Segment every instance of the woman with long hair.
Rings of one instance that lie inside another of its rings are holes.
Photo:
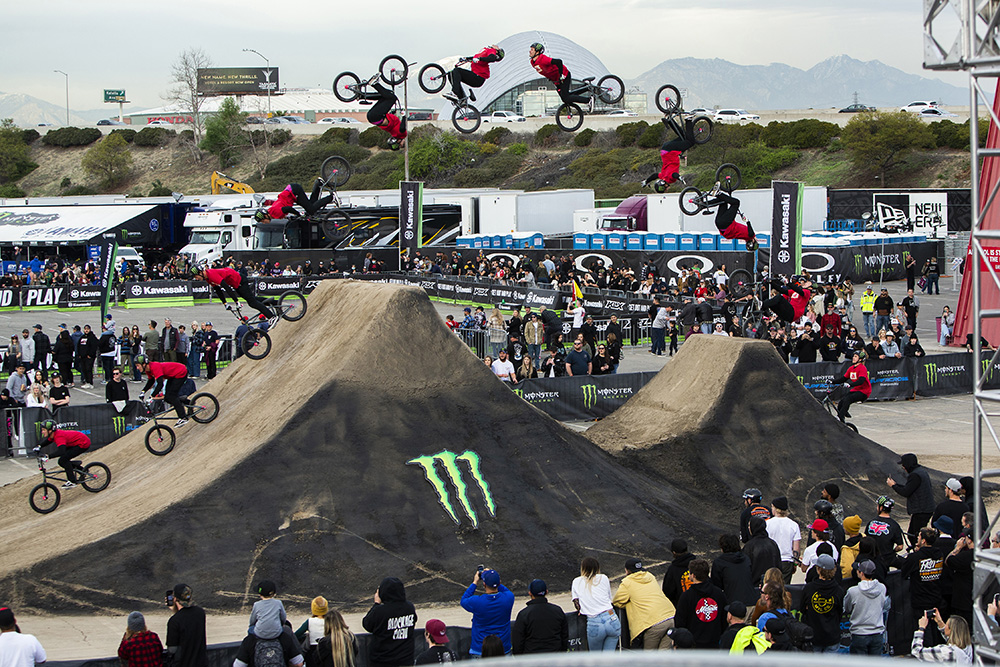
[[[537,378],[538,374],[530,354],[525,353],[522,358],[522,364],[518,367],[516,371],[518,382],[528,379]]]
[[[588,645],[590,651],[613,651],[617,647],[621,633],[621,623],[611,604],[611,592],[609,578],[601,573],[599,562],[594,557],[585,557],[580,564],[580,576],[574,579],[571,587],[573,603],[580,614],[586,617]]]
[[[134,343],[132,339],[131,331],[126,325],[122,329],[122,335],[119,337],[118,342],[120,346],[120,353],[123,367],[127,360],[130,369]],[[124,377],[124,368],[122,374]]]
[[[945,623],[938,610],[934,609],[934,621],[947,642],[944,644],[923,648],[924,634],[930,620],[924,613],[918,621],[918,627],[913,636],[911,647],[911,655],[919,660],[935,662],[949,662],[961,664],[972,664],[972,652],[970,631],[967,621],[955,613]]]
[[[779,568],[769,568],[765,573],[763,579],[763,587],[773,584],[780,589],[781,603],[784,609],[790,609],[792,604],[791,593],[785,588],[783,574]],[[761,615],[768,611],[768,606],[765,602],[763,594],[761,598],[757,603],[752,613],[751,620],[756,624]]]
[[[32,377],[32,384],[40,387],[47,400],[50,388],[50,384],[46,377],[46,374],[40,370],[35,370]]]
[[[316,652],[319,667],[355,667],[358,651],[357,640],[353,632],[351,632],[341,614],[336,610],[330,609],[324,617],[324,637],[317,642]]]
[[[939,344],[943,347],[947,345],[947,338],[952,335],[953,328],[955,324],[955,316],[950,309],[947,305],[942,308]]]
[[[138,325],[133,325],[131,332],[132,345],[131,348],[131,356],[129,361],[129,365],[132,370],[133,377],[133,381],[138,382],[142,380],[141,375],[137,369],[134,362],[135,357],[144,351],[141,350],[142,339]]]
[[[35,382],[31,386],[30,391],[25,397],[25,406],[29,408],[34,407],[49,408],[48,398],[43,392],[40,383]]]

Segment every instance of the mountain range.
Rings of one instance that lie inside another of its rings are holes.
[[[7,93],[0,91],[0,119],[12,118],[17,125],[26,128],[36,126],[41,123],[48,123],[62,127],[66,122],[66,106],[52,103],[21,93]],[[70,108],[70,125],[87,126],[95,124],[99,119],[117,117],[118,108],[116,104],[108,104],[104,108],[89,110],[77,110]]]

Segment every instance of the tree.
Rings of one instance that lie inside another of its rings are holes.
[[[887,176],[904,162],[909,153],[918,148],[935,148],[934,132],[919,118],[914,114],[900,111],[894,112],[864,112],[855,115],[844,129],[841,138],[845,146],[851,153],[854,164],[860,169],[878,173],[883,187],[887,186]]]
[[[24,133],[14,123],[11,118],[0,120],[0,185],[18,180],[39,166],[29,159],[29,149],[24,140]]]
[[[201,114],[201,109],[207,98],[198,93],[198,69],[212,66],[212,61],[206,53],[200,48],[190,48],[179,55],[177,60],[171,65],[171,79],[172,85],[164,99],[178,107],[181,112],[191,114],[194,128],[194,153],[196,160],[201,157],[197,150],[202,140],[203,130],[203,120]]]
[[[207,120],[205,126],[205,137],[200,144],[200,148],[218,156],[220,169],[226,169],[238,160],[241,149],[249,144],[249,139],[243,127],[246,121],[246,113],[242,112],[238,103],[232,98],[226,98],[222,103],[218,112]]]
[[[97,144],[87,150],[81,162],[82,166],[87,173],[100,178],[102,187],[106,189],[112,188],[126,181],[132,172],[133,158],[127,144],[121,135],[110,134]]]

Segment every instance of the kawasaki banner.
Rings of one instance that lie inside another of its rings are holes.
[[[160,280],[156,281],[130,282],[124,284],[123,293],[127,308],[144,307],[158,307],[176,305],[193,305],[194,301],[192,287],[196,284],[189,281],[171,281]]]
[[[801,272],[801,241],[803,184],[796,182],[772,181],[773,199],[772,230],[772,244],[769,266],[771,276],[789,276]]]
[[[251,281],[254,290],[257,295],[278,295],[289,290],[296,290],[300,289],[302,282],[302,278],[298,276],[278,276],[274,277],[262,277],[248,278],[247,280]]]
[[[402,263],[402,256],[407,255],[412,259],[421,245],[423,225],[422,224],[423,206],[422,202],[423,182],[401,181],[400,185],[399,234],[399,250]]]
[[[636,373],[612,375],[542,378],[524,381],[511,387],[513,391],[524,400],[556,419],[561,421],[598,419],[609,415],[622,405],[655,376],[655,372]]]
[[[19,446],[28,452],[41,441],[37,424],[46,419],[55,419],[58,428],[79,431],[87,435],[91,441],[91,450],[104,446],[142,425],[136,420],[140,414],[141,403],[137,401],[129,401],[122,412],[118,412],[113,404],[98,404],[61,407],[53,413],[43,408],[25,408],[21,410],[21,437]]]
[[[115,275],[115,263],[117,247],[116,236],[113,231],[103,233],[101,240],[99,272],[101,295],[100,301],[101,313],[101,322],[103,322],[109,306],[109,298],[112,292]]]

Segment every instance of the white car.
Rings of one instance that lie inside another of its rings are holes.
[[[617,109],[608,113],[607,116],[616,117],[637,117],[638,114],[632,111],[625,109]]]
[[[325,117],[316,122],[319,124],[361,124],[361,122],[355,118],[345,117]]]
[[[510,111],[496,111],[491,114],[482,116],[482,121],[487,122],[498,122],[502,123],[519,122],[525,122],[525,117]]]
[[[917,115],[922,118],[953,118],[958,116],[957,114],[938,108],[928,108],[918,112]]]
[[[906,112],[914,112],[919,113],[930,108],[935,108],[938,106],[938,102],[934,101],[913,101],[907,105],[900,107],[900,110]]]
[[[170,122],[165,120],[153,120],[148,123],[147,126],[152,127],[171,127],[174,125]]]
[[[692,116],[714,116],[716,112],[714,109],[700,108],[696,108],[686,112],[684,112]]]
[[[715,122],[727,123],[725,122],[736,123],[761,119],[758,115],[749,113],[742,109],[720,109],[715,114]]]

